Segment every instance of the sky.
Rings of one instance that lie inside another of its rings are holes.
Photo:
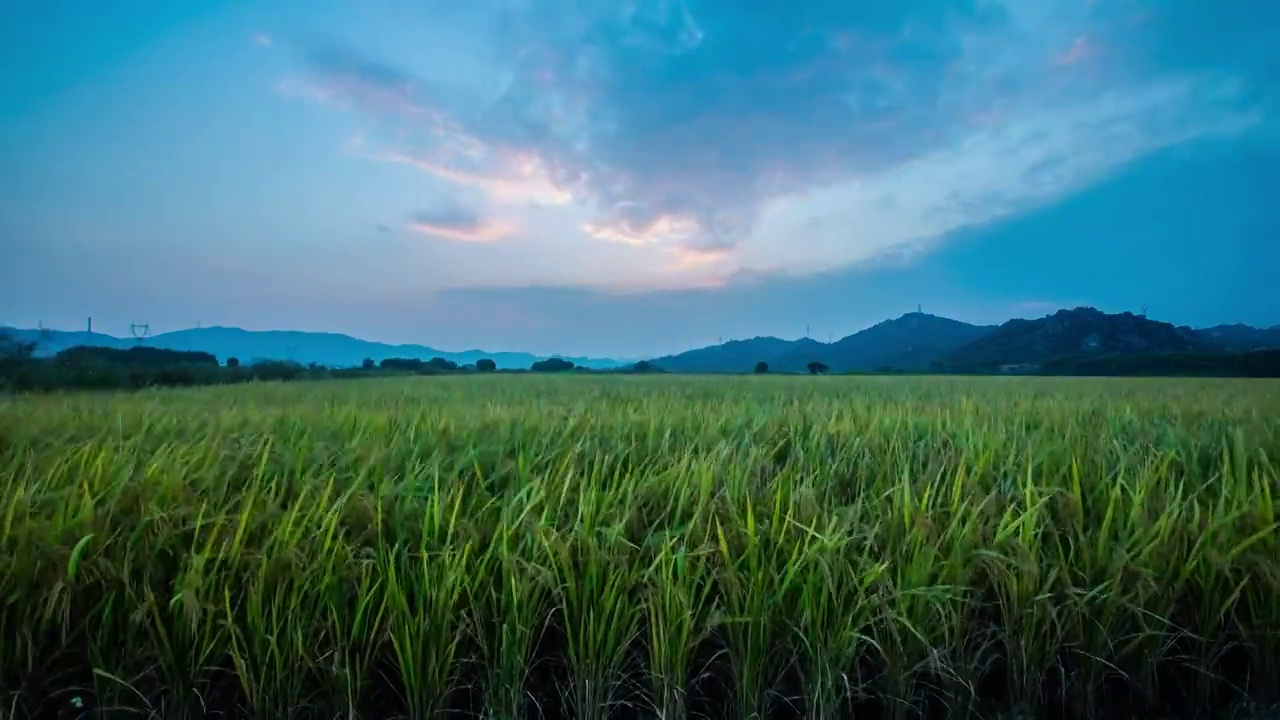
[[[1200,327],[1221,323],[1280,324],[1280,221],[1273,206],[1280,183],[1280,43],[1280,4],[1261,0],[898,0],[891,2],[720,0],[309,0],[305,2],[112,2],[111,13],[86,0],[42,0],[0,6],[0,324],[96,330],[126,336],[131,322],[149,322],[153,333],[201,325],[324,331],[432,346],[641,358],[758,334],[828,340],[915,309],[983,324],[1086,304]]]

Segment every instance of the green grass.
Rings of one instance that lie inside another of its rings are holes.
[[[222,713],[267,717],[431,717],[453,709],[487,717],[837,717],[935,712],[1148,712],[1232,702],[1280,675],[1280,542],[1274,504],[1280,473],[1279,382],[977,378],[443,377],[157,391],[134,394],[0,398],[0,716],[136,711],[164,718]]]

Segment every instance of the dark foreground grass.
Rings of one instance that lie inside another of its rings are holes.
[[[1168,381],[976,379],[462,377],[145,392],[133,395],[0,398],[0,717],[318,717],[818,718],[912,716],[1122,717],[1235,712],[1243,698],[1265,699],[1280,677],[1280,544],[1275,513],[1280,451],[1280,384],[1270,381]]]

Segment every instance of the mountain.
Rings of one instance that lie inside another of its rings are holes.
[[[1111,358],[1169,355],[1218,355],[1280,348],[1280,325],[1262,329],[1240,324],[1197,329],[1177,326],[1130,313],[1110,314],[1082,306],[1033,320],[1013,319],[997,327],[979,326],[916,311],[888,320],[828,344],[808,338],[793,340],[759,336],[648,360],[665,371],[685,373],[746,373],[762,360],[775,372],[804,372],[809,362],[820,361],[835,372],[893,370],[997,371],[1008,366],[1045,369],[1077,367],[1083,361],[1110,366]],[[340,334],[287,331],[249,331],[237,328],[211,327],[165,333],[146,339],[147,346],[176,350],[209,352],[224,361],[231,356],[248,363],[260,359],[290,359],[338,367],[359,365],[365,357],[378,361],[393,357],[428,359],[438,356],[464,365],[485,357],[493,359],[499,368],[523,369],[546,357],[517,352],[490,353],[479,350],[448,352],[421,345],[394,345],[367,341]],[[50,355],[76,345],[127,348],[137,344],[133,338],[119,338],[98,333],[0,328],[20,341],[38,341],[37,355]],[[632,362],[617,359],[569,357],[577,365],[599,369],[623,368]]]
[[[1073,357],[1203,353],[1222,353],[1228,350],[1205,332],[1158,321],[1130,313],[1108,314],[1090,307],[1078,307],[1033,320],[1020,319],[1010,320],[987,334],[947,355],[940,363],[948,369],[966,371],[991,371],[1006,366],[1029,367]]]
[[[1033,320],[1015,319],[998,326],[980,326],[915,311],[883,322],[829,344],[806,338],[792,341],[769,336],[739,340],[651,360],[655,365],[671,372],[710,373],[750,372],[758,361],[767,362],[773,372],[804,372],[810,361],[824,362],[833,372],[892,370],[911,371],[938,369],[971,372],[990,372],[1009,366],[1071,367],[1082,359],[1197,354],[1217,355],[1280,348],[1280,326],[1260,329],[1245,325],[1224,325],[1203,329],[1176,326],[1130,313],[1109,314],[1083,306]]]
[[[774,337],[756,337],[744,340],[734,340],[718,345],[691,350],[684,353],[651,359],[651,363],[669,372],[688,373],[736,373],[753,371],[757,363],[762,361],[770,364],[770,369],[779,371],[793,368],[782,368],[785,358],[806,357],[799,368],[818,357],[827,345],[812,339],[786,340]]]
[[[1257,328],[1241,324],[1215,326],[1194,331],[1206,342],[1228,352],[1246,352],[1263,349],[1280,348],[1280,325],[1264,328]]]
[[[878,324],[829,344],[807,338],[791,341],[769,336],[735,341],[651,360],[655,365],[671,372],[704,372],[721,373],[750,372],[760,360],[768,363],[772,372],[804,372],[811,361],[823,362],[834,372],[875,370],[888,367],[900,370],[926,369],[934,361],[993,330],[988,326],[978,326],[924,313],[914,312]]]
[[[988,326],[979,326],[920,312],[912,312],[895,319],[887,320],[828,345],[822,360],[834,371],[866,371],[890,368],[897,370],[922,370],[946,355],[986,335],[995,328]],[[808,363],[797,356],[794,360],[802,367]]]
[[[520,352],[487,352],[480,350],[450,352],[420,345],[396,345],[367,341],[341,334],[294,331],[255,331],[226,327],[208,327],[164,333],[145,339],[146,346],[176,350],[210,352],[224,362],[229,357],[235,357],[246,363],[266,359],[292,359],[303,364],[313,362],[332,367],[357,366],[367,357],[377,361],[392,357],[427,359],[441,357],[461,365],[470,364],[481,358],[491,358],[501,369],[526,369],[534,362],[547,357]],[[136,340],[89,332],[0,328],[21,341],[38,342],[37,355],[50,355],[77,345],[124,348],[137,344]],[[566,357],[577,365],[598,369],[620,368],[625,363],[605,358]]]

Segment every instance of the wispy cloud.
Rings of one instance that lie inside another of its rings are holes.
[[[514,228],[510,226],[496,223],[488,223],[466,227],[456,227],[436,224],[428,221],[416,220],[410,222],[407,226],[410,230],[422,234],[453,241],[484,243],[493,242],[508,236],[514,232]]]
[[[257,47],[269,47],[273,45],[273,40],[271,36],[265,33],[260,32],[252,35],[250,39],[251,44]]]
[[[486,243],[500,240],[513,234],[518,229],[512,221],[486,218],[481,218],[477,213],[457,207],[448,207],[440,210],[416,213],[407,224],[408,229],[418,233],[452,241]]]
[[[507,203],[527,202],[536,204],[557,205],[569,202],[572,198],[571,194],[548,180],[545,171],[536,155],[524,154],[489,156],[484,163],[477,163],[471,168],[445,162],[429,156],[419,156],[397,151],[370,152],[363,157],[389,163],[406,165],[438,178],[461,186],[478,189],[495,201]]]
[[[702,231],[701,225],[695,216],[670,212],[655,215],[650,211],[637,203],[623,202],[617,204],[605,215],[597,220],[584,223],[582,229],[588,236],[607,241],[640,246],[655,244],[680,245],[698,236]]]
[[[806,274],[887,256],[914,257],[951,232],[1049,203],[1098,181],[1144,155],[1203,136],[1241,131],[1260,121],[1240,78],[1211,69],[1151,71],[1125,49],[1118,28],[1131,33],[1133,8],[1092,7],[1074,0],[905,2],[834,12],[803,2],[787,14],[749,14],[731,6],[693,10],[679,0],[634,3],[623,9],[589,0],[535,10],[507,8],[488,26],[502,29],[484,44],[496,53],[475,57],[504,79],[497,88],[449,81],[448,74],[402,70],[345,48],[317,47],[306,59],[306,76],[287,91],[358,112],[375,121],[370,140],[353,148],[361,157],[406,166],[495,207],[542,207],[575,219],[583,240],[629,245],[653,258],[637,278],[660,266],[670,273],[729,278],[747,273]],[[1057,72],[1045,63],[1044,46],[1061,48],[1048,65],[1071,67],[1096,56],[1107,46],[1108,75]],[[524,225],[464,231],[479,238],[529,231]]]

